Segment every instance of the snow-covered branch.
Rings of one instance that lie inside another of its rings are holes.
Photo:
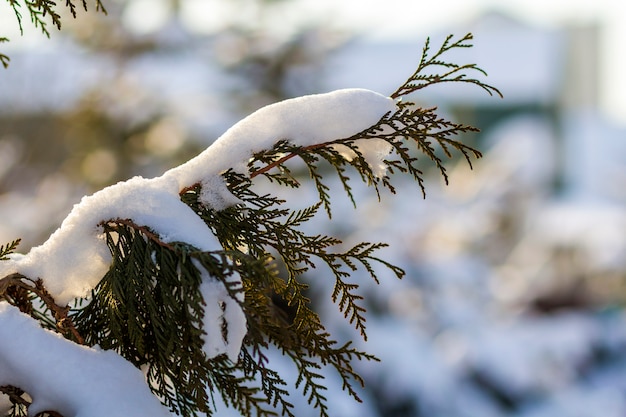
[[[214,390],[243,414],[272,415],[270,405],[280,403],[284,414],[293,416],[281,378],[267,367],[262,351],[272,344],[295,362],[300,386],[323,417],[328,410],[319,380],[320,363],[337,371],[349,396],[360,400],[350,383],[363,383],[349,363],[354,359],[373,360],[373,356],[332,340],[304,294],[307,287],[298,278],[321,261],[336,280],[332,299],[346,319],[366,338],[365,319],[357,284],[349,282],[350,274],[361,267],[378,283],[376,263],[400,279],[405,272],[373,254],[385,244],[361,242],[344,253],[328,252],[342,241],[333,237],[307,234],[298,228],[324,206],[330,216],[330,196],[318,163],[326,161],[332,166],[353,202],[347,167],[352,167],[363,181],[377,190],[380,184],[394,191],[390,177],[397,172],[408,172],[424,190],[416,153],[426,154],[448,180],[443,162],[433,145],[438,145],[448,157],[454,149],[468,160],[481,154],[451,137],[476,129],[439,118],[432,109],[420,109],[369,90],[348,89],[287,100],[264,107],[233,126],[198,156],[156,178],[135,177],[83,198],[46,242],[24,254],[12,253],[16,243],[0,249],[0,386],[18,387],[33,398],[29,413],[52,410],[67,417],[110,415],[167,415],[166,408],[178,415],[210,414]],[[285,208],[283,199],[255,193],[252,181],[261,176],[290,188],[301,184],[288,175],[287,161],[297,156],[304,163],[319,194],[319,203],[299,211]],[[81,343],[84,347],[41,327],[34,318]],[[28,293],[11,298],[8,294],[14,287]],[[280,277],[277,262],[282,262],[288,276]],[[31,304],[36,297],[44,301],[43,308]],[[260,388],[251,386],[260,378]]]
[[[247,164],[255,153],[270,149],[280,139],[287,139],[295,146],[310,146],[353,135],[369,127],[395,108],[393,100],[367,90],[342,90],[333,93],[310,96],[289,100],[263,108],[234,126],[199,156],[157,178],[149,179],[138,177],[111,186],[81,200],[47,241],[24,255],[12,254],[0,264],[0,277],[6,277],[15,274],[40,280],[59,306],[64,306],[77,298],[87,297],[105,275],[113,260],[104,238],[103,223],[120,219],[122,223],[153,232],[163,244],[183,242],[205,252],[221,250],[221,245],[209,227],[189,206],[182,202],[179,193],[184,189],[196,183],[202,186],[201,203],[214,209],[221,209],[242,202],[229,191],[222,174],[229,169],[248,174]],[[229,327],[229,339],[215,338],[206,341],[205,348],[208,358],[225,352],[235,362],[245,333],[245,318],[238,301],[233,301],[222,283],[211,278],[199,264],[203,283],[200,288],[206,302],[204,328],[207,334],[219,333],[221,324],[212,318],[223,316]],[[23,385],[23,380],[47,380],[34,372],[34,367],[15,369],[6,367],[3,383],[20,386],[34,396],[39,392],[36,386]],[[0,357],[23,363],[24,359],[10,356],[15,353],[15,342],[10,338],[0,338]],[[38,333],[43,340],[32,344],[35,349],[48,349],[49,332],[39,329],[34,322],[29,324],[34,339]],[[4,320],[20,326],[30,319],[25,316],[18,316],[13,307],[3,306]],[[70,342],[58,342],[57,355],[74,357],[75,345]],[[58,403],[59,410],[68,416],[77,414],[76,409]],[[91,407],[86,399],[83,407]],[[38,402],[31,407],[41,409]]]
[[[149,389],[141,372],[116,353],[78,345],[65,339],[58,334],[40,328],[36,321],[6,303],[0,302],[0,386],[9,385],[17,386],[26,391],[33,400],[29,408],[29,415],[34,415],[47,410],[53,410],[65,416],[83,417],[138,416],[170,416],[167,411]]]

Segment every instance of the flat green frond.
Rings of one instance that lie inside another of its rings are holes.
[[[107,241],[113,257],[113,265],[93,293],[91,302],[84,307],[74,311],[72,318],[87,344],[115,350],[135,365],[146,367],[152,389],[171,410],[185,416],[192,416],[198,412],[211,413],[209,397],[210,384],[216,385],[221,393],[244,411],[263,403],[247,385],[249,381],[235,378],[233,364],[226,365],[223,359],[216,358],[209,360],[203,352],[203,321],[205,302],[199,289],[203,278],[199,265],[213,277],[222,282],[233,299],[237,299],[244,289],[229,279],[234,272],[252,276],[266,272],[263,261],[240,255],[236,259],[221,252],[211,253],[201,252],[186,244],[165,244],[144,228],[122,221],[113,220],[104,224]],[[223,335],[207,335],[215,338]]]
[[[389,96],[395,99],[402,97],[429,86],[435,84],[447,82],[460,82],[474,84],[485,90],[488,94],[502,96],[501,92],[496,88],[477,79],[468,77],[468,72],[477,72],[483,75],[487,73],[475,64],[458,65],[445,60],[441,58],[446,52],[456,48],[468,48],[472,47],[471,41],[474,35],[469,33],[455,41],[453,35],[447,36],[443,43],[435,53],[430,54],[430,39],[427,39],[417,69],[411,77],[394,92]],[[441,72],[437,71],[438,68],[445,68],[449,70]],[[432,73],[425,73],[426,70],[432,70]]]
[[[284,163],[294,157],[299,157],[305,166],[329,217],[331,217],[331,200],[330,189],[322,172],[320,162],[324,161],[332,167],[351,202],[356,205],[350,183],[351,177],[346,167],[351,166],[365,184],[372,186],[380,199],[380,187],[387,188],[392,194],[396,191],[390,176],[396,173],[407,173],[412,176],[425,197],[426,193],[420,155],[424,155],[433,163],[447,184],[449,180],[443,157],[452,158],[454,150],[462,155],[471,167],[473,159],[482,157],[480,152],[456,139],[459,135],[479,131],[475,127],[456,123],[439,116],[436,108],[419,108],[414,103],[398,100],[397,111],[386,114],[374,125],[350,137],[337,139],[324,143],[303,147],[294,146],[283,140],[276,143],[274,147],[254,155],[249,164],[251,178],[261,174],[273,181],[290,186],[300,186],[300,182],[289,176],[285,181],[282,172],[289,172]],[[485,71],[474,64],[460,65],[446,61],[442,55],[455,48],[470,48],[472,35],[468,34],[458,40],[449,35],[436,52],[432,53],[429,39],[425,43],[417,70],[390,97],[397,99],[431,85],[444,82],[455,82],[475,84],[492,95],[501,95],[499,90],[477,79],[468,77],[468,71],[486,75]],[[383,161],[387,168],[385,176],[375,171],[360,146],[367,140],[382,140],[388,143],[393,152]],[[340,149],[346,149],[352,157],[347,157]]]

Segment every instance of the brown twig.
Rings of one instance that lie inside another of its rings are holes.
[[[20,288],[32,292],[39,297],[52,312],[56,322],[57,328],[63,335],[69,332],[73,335],[77,343],[84,345],[85,343],[84,339],[77,330],[72,321],[68,316],[69,306],[59,306],[55,301],[51,294],[46,289],[42,280],[38,279],[35,281],[19,273],[14,273],[0,279],[0,299],[5,299],[11,303],[11,297],[7,297],[11,289]],[[23,306],[16,305],[21,311]]]
[[[111,225],[121,225],[130,227],[135,230],[140,232],[146,236],[149,239],[160,246],[174,251],[175,249],[173,246],[161,240],[159,236],[152,231],[146,226],[141,226],[129,219],[114,219],[99,224],[103,226],[115,227]]]
[[[251,173],[250,174],[250,179],[254,178],[259,175],[263,174],[285,162],[299,154],[292,152],[282,157],[260,169]],[[300,149],[304,152],[324,147],[329,145],[329,143],[321,143],[307,146]],[[180,190],[179,195],[182,195],[188,192],[193,191],[196,187],[200,186],[200,183],[195,183]]]
[[[0,393],[7,395],[12,403],[15,404],[22,405],[27,407],[31,404],[24,398],[22,396],[25,392],[21,389],[17,387],[9,385],[0,386]]]
[[[61,333],[65,334],[69,331],[74,337],[79,344],[84,345],[85,343],[84,338],[79,334],[71,319],[67,316],[70,310],[69,306],[62,307],[55,303],[54,299],[45,288],[41,279],[38,279],[35,283],[36,292],[34,291],[45,303],[48,308],[53,312],[56,322],[57,327]]]
[[[292,152],[282,157],[260,169],[251,173],[250,176],[251,179],[259,175],[267,172],[273,168],[276,167],[299,154]],[[307,146],[300,149],[306,152],[312,150],[322,148],[329,145],[329,143],[323,143],[317,144]]]
[[[17,387],[10,385],[0,386],[0,392],[8,396],[12,404],[23,406],[27,408],[32,404],[30,402],[21,396],[25,394],[25,391]],[[35,417],[49,416],[50,417],[63,417],[63,415],[55,411],[51,410],[47,410],[37,414]]]

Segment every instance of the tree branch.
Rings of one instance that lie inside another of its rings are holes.
[[[175,248],[171,245],[161,240],[160,237],[147,227],[145,226],[141,226],[134,222],[130,219],[121,219],[117,218],[119,219],[114,219],[99,223],[101,226],[106,227],[114,228],[114,225],[120,225],[127,226],[133,229],[142,233],[149,239],[160,246],[171,250],[175,252]],[[189,186],[179,193],[182,194],[187,190],[194,188]]]
[[[27,409],[32,403],[21,396],[26,393],[21,388],[10,385],[0,386],[0,392],[8,396],[12,404],[26,407]],[[50,410],[46,410],[37,414],[35,417],[41,417],[45,416],[52,417],[64,417],[63,415],[55,411]]]
[[[52,311],[56,324],[57,329],[63,334],[71,333],[78,344],[85,345],[84,339],[77,330],[72,321],[68,316],[69,306],[59,306],[55,301],[51,294],[47,291],[41,279],[33,280],[19,273],[14,273],[0,279],[0,299],[4,299],[11,304],[21,309],[21,311],[26,312],[22,304],[13,299],[10,294],[10,290],[18,288],[33,292],[36,295],[45,303],[46,307]]]
[[[260,169],[251,173],[250,174],[250,179],[254,178],[259,175],[267,172],[273,168],[278,166],[297,155],[296,153],[292,152],[271,163]],[[331,143],[326,143],[316,144],[300,148],[302,151],[306,152],[317,149],[322,148],[329,145]]]

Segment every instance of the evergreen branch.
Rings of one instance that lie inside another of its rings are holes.
[[[364,381],[354,370],[352,366],[353,360],[379,361],[379,359],[373,355],[365,353],[351,347],[352,342],[348,342],[338,349],[331,350],[332,355],[330,355],[333,359],[332,363],[342,380],[342,389],[346,390],[357,402],[363,402],[353,387],[352,381],[357,382],[362,388],[364,385]]]
[[[0,298],[19,308],[23,312],[41,319],[41,317],[34,314],[30,298],[24,296],[20,290],[31,292],[37,296],[53,314],[56,330],[65,336],[71,336],[78,344],[85,344],[84,339],[76,328],[73,322],[68,315],[70,308],[67,306],[59,306],[54,299],[46,289],[41,279],[33,280],[19,273],[14,273],[0,279]]]
[[[410,103],[398,102],[397,110],[383,115],[376,124],[351,136],[299,148],[282,139],[271,148],[254,154],[248,166],[249,176],[229,170],[223,176],[229,189],[242,203],[217,211],[199,203],[200,183],[182,188],[180,198],[206,223],[221,243],[223,250],[204,252],[184,242],[166,242],[151,228],[138,224],[132,219],[110,219],[99,223],[113,259],[109,270],[93,291],[88,304],[74,309],[56,306],[40,281],[32,281],[18,274],[0,279],[0,297],[34,314],[31,292],[41,299],[49,311],[58,330],[80,342],[116,351],[137,367],[144,367],[152,392],[173,412],[186,417],[199,414],[211,415],[215,409],[214,395],[220,394],[225,404],[245,414],[294,416],[293,404],[289,401],[285,381],[270,367],[264,352],[273,345],[293,362],[298,375],[295,385],[322,417],[330,415],[323,379],[328,368],[340,376],[343,389],[357,401],[361,401],[354,384],[364,384],[352,365],[354,360],[379,360],[374,356],[353,348],[350,342],[341,345],[331,338],[308,297],[308,286],[301,275],[325,263],[335,278],[331,300],[337,304],[340,314],[367,339],[364,297],[359,294],[359,285],[348,280],[357,269],[365,269],[377,284],[380,265],[401,279],[405,271],[375,255],[386,244],[362,242],[345,251],[332,252],[342,243],[336,237],[305,233],[301,227],[314,218],[323,205],[329,218],[332,197],[322,165],[330,164],[351,201],[356,206],[347,165],[351,166],[365,184],[373,187],[380,199],[379,186],[395,191],[390,175],[401,172],[410,174],[425,194],[419,155],[426,155],[448,182],[444,158],[460,152],[469,163],[481,153],[453,138],[457,135],[478,130],[440,118],[433,109],[416,108]],[[391,96],[396,99],[432,84],[456,81],[474,83],[492,94],[500,91],[477,80],[466,78],[466,72],[485,72],[474,65],[457,65],[441,59],[449,49],[470,47],[470,34],[455,42],[450,36],[432,56],[427,40],[417,71]],[[219,338],[228,344],[227,301],[220,285],[218,305],[206,303],[199,286],[213,279],[221,285],[246,317],[247,331],[238,357],[230,359],[224,354],[207,358],[204,341]],[[302,161],[318,193],[319,202],[303,209],[285,208],[285,201],[269,194],[259,195],[252,189],[253,181],[259,174],[278,185],[295,188],[301,186],[285,164],[296,156]],[[60,29],[60,17],[54,13],[52,0],[31,0],[25,4],[40,7],[31,18],[46,33],[46,17]],[[17,247],[17,241],[0,248],[0,259],[4,259]],[[208,306],[219,311],[216,317],[204,317]],[[65,2],[74,18],[77,11],[71,0]],[[422,73],[430,67],[440,69],[441,75]]]
[[[292,352],[285,352],[292,360],[296,365],[299,371],[299,374],[295,384],[296,389],[302,387],[302,393],[307,398],[307,402],[315,408],[319,409],[319,413],[320,417],[329,417],[328,410],[327,398],[322,392],[328,389],[323,384],[316,382],[325,378],[320,372],[321,366],[314,361],[308,359],[305,355]]]
[[[33,25],[40,30],[46,37],[50,38],[50,32],[48,28],[48,23],[50,23],[59,30],[61,30],[62,22],[61,14],[56,10],[57,4],[54,0],[7,0],[10,6],[13,10],[22,36],[24,34],[23,17],[20,8],[24,5]],[[77,18],[77,7],[73,0],[65,0],[65,6],[69,11],[73,18]],[[96,10],[106,15],[107,12],[101,0],[94,0]],[[10,60],[8,56],[0,53],[0,61],[5,69],[8,67]],[[81,0],[82,6],[85,11],[88,11],[87,0]],[[9,41],[4,37],[0,37],[0,43]]]
[[[355,261],[364,266],[377,283],[378,279],[370,262],[378,262],[390,269],[398,278],[405,274],[401,269],[373,256],[373,252],[387,245],[362,243],[345,253],[328,253],[326,249],[334,247],[341,243],[338,239],[320,235],[308,236],[295,228],[314,216],[322,202],[306,209],[292,212],[288,215],[282,210],[267,210],[273,205],[268,201],[261,210],[247,208],[245,218],[239,217],[234,218],[230,212],[225,218],[219,217],[220,222],[226,222],[227,226],[216,223],[218,212],[206,209],[205,221],[213,227],[217,236],[241,236],[243,229],[246,235],[245,246],[253,253],[265,253],[267,247],[272,247],[279,253],[289,275],[285,287],[271,289],[286,299],[288,303],[298,309],[303,309],[309,301],[300,294],[305,288],[295,279],[310,267],[315,267],[314,258],[319,258],[329,266],[335,276],[336,284],[333,300],[339,302],[340,310],[361,332],[365,338],[364,314],[365,309],[357,304],[362,298],[353,293],[359,286],[345,283],[344,278],[350,274],[342,269],[343,264],[353,271],[357,269]],[[237,181],[242,181],[235,187],[237,196],[244,201],[257,201],[262,198],[253,193],[249,188],[251,183],[240,176],[230,173],[228,177],[230,185]],[[238,238],[235,244],[228,242],[222,242],[225,247],[234,247],[243,243]],[[316,323],[307,322],[306,327],[319,328]],[[306,323],[304,314],[298,320],[302,320],[301,325]],[[193,210],[203,210],[199,205],[194,205]],[[241,232],[230,231],[238,227]],[[242,183],[248,184],[245,188],[240,187]],[[224,233],[224,229],[228,229],[229,233]]]
[[[320,173],[316,164],[318,160],[315,154],[311,152],[312,153],[300,153],[299,155],[305,164],[317,190],[320,201],[323,204],[329,218],[331,218],[331,212],[330,208],[331,202],[331,197],[329,193],[330,189],[325,184],[323,175]]]
[[[93,292],[92,301],[82,309],[74,311],[74,317],[89,344],[98,344],[105,349],[113,349],[137,366],[146,365],[151,388],[167,407],[184,416],[192,416],[199,412],[211,415],[210,389],[219,392],[227,403],[244,413],[253,412],[259,415],[272,415],[264,408],[267,401],[257,388],[249,386],[250,378],[235,376],[240,368],[229,362],[224,355],[207,360],[202,348],[204,301],[198,287],[202,281],[200,269],[223,283],[230,297],[247,307],[239,298],[244,289],[236,282],[230,282],[229,277],[236,272],[253,280],[261,280],[259,276],[267,273],[265,261],[231,251],[201,252],[185,243],[164,243],[156,233],[129,220],[116,219],[101,223],[114,260],[111,268]],[[208,338],[222,337],[227,328],[222,328],[222,334],[208,334]]]
[[[498,89],[479,80],[472,78],[467,78],[467,74],[463,72],[467,70],[472,71],[476,71],[484,75],[487,75],[485,71],[480,68],[475,64],[471,64],[459,65],[439,59],[442,55],[451,50],[457,48],[469,48],[473,46],[470,42],[473,38],[473,34],[469,33],[459,39],[453,42],[453,35],[448,35],[438,50],[430,56],[430,37],[426,40],[418,66],[416,70],[405,83],[400,86],[390,97],[396,99],[424,88],[430,85],[447,82],[460,82],[473,84],[479,86],[490,95],[496,94],[502,98],[502,94]],[[440,74],[423,74],[423,70],[430,67],[438,67],[449,68],[449,70]]]
[[[260,377],[261,388],[269,404],[274,408],[280,406],[280,415],[291,417],[295,417],[293,410],[294,406],[291,402],[287,401],[285,397],[289,396],[289,392],[285,389],[286,383],[279,375],[278,373],[266,367],[268,360],[261,350],[256,347],[253,348],[253,353],[252,355],[245,346],[242,349],[242,365],[244,369],[244,374],[251,378]],[[270,415],[276,415],[277,413],[271,412]],[[256,355],[259,359],[254,359]]]
[[[10,60],[10,59],[7,55],[0,53],[0,63],[2,63],[3,67],[6,68],[8,67]],[[4,37],[0,37],[0,43],[8,42],[9,40],[8,38]]]
[[[14,252],[21,241],[21,239],[16,239],[11,242],[4,245],[0,245],[0,261],[7,260],[8,260],[8,255],[9,255]]]
[[[252,344],[253,349],[259,350],[265,347],[264,335],[286,355],[292,359],[298,371],[298,385],[302,390],[310,404],[319,409],[321,417],[328,414],[323,385],[319,381],[323,376],[320,365],[333,367],[341,377],[346,391],[356,399],[360,400],[351,385],[353,380],[361,384],[362,380],[348,365],[351,359],[375,359],[374,357],[352,349],[334,347],[336,342],[332,341],[319,320],[319,316],[308,307],[308,300],[302,293],[307,287],[303,284],[296,282],[290,292],[288,284],[276,277],[274,281],[265,281],[279,294],[284,297],[291,309],[293,317],[286,322],[284,318],[278,317],[274,314],[264,284],[257,282],[246,284],[246,302],[256,314],[249,316],[248,327],[248,343]]]
[[[237,409],[243,416],[249,416],[253,415],[262,416],[269,416],[277,414],[264,407],[268,403],[267,398],[258,395],[261,390],[255,387],[251,387],[247,385],[251,380],[248,376],[234,376],[232,365],[226,359],[219,357],[211,361],[212,371],[210,375],[210,384],[213,390],[221,393],[224,400],[225,404]]]
[[[372,255],[376,251],[388,245],[380,243],[373,244],[364,242],[357,245],[344,253],[335,253],[331,254],[325,253],[319,255],[331,269],[335,277],[335,283],[331,297],[332,301],[336,303],[346,319],[360,331],[362,337],[367,341],[366,327],[365,323],[366,319],[364,315],[366,309],[358,304],[365,298],[355,292],[359,287],[358,285],[349,283],[343,280],[351,274],[343,270],[342,266],[347,266],[352,272],[357,270],[357,262],[365,268],[374,281],[378,284],[379,280],[377,274],[370,261],[375,261],[382,264],[393,272],[400,280],[405,274],[404,270]]]
[[[28,416],[28,407],[33,403],[23,396],[28,393],[19,388],[9,385],[5,385],[0,387],[0,393],[1,393],[7,396],[12,405],[12,406],[7,415],[24,417]],[[52,410],[47,410],[38,413],[35,417],[64,417],[59,413]]]
[[[24,0],[30,15],[31,21],[36,28],[38,27],[49,39],[50,33],[47,27],[47,22],[44,20],[46,16],[49,16],[53,24],[59,31],[61,28],[61,16],[52,8],[57,4],[51,0]]]
[[[186,416],[190,416],[197,411],[211,413],[204,381],[208,381],[210,369],[202,352],[202,332],[203,300],[199,288],[201,277],[189,254],[193,252],[193,248],[183,245],[163,245],[159,237],[146,228],[139,227],[131,222],[119,222],[117,220],[103,223],[106,241],[114,259],[110,269],[93,292],[91,302],[84,307],[73,312],[73,318],[89,345],[99,344],[103,349],[113,349],[137,366],[146,365],[151,387],[167,407]]]
[[[344,313],[344,317],[348,319],[350,324],[354,324],[357,329],[365,340],[367,340],[366,329],[364,314],[367,310],[356,303],[363,301],[363,297],[353,292],[360,287],[356,284],[350,284],[337,277],[336,280],[331,297],[333,302],[337,303],[340,311]]]
[[[394,194],[395,190],[388,176],[396,171],[410,173],[420,188],[425,198],[426,192],[422,172],[418,164],[419,160],[408,144],[413,143],[415,149],[425,155],[435,164],[447,185],[449,180],[446,167],[434,146],[436,144],[447,158],[452,158],[452,149],[461,153],[472,168],[472,158],[481,158],[480,151],[451,138],[460,134],[479,131],[474,127],[452,122],[440,117],[435,112],[437,108],[415,108],[414,104],[409,102],[399,102],[397,111],[385,115],[374,125],[350,137],[337,139],[323,143],[302,147],[291,146],[284,141],[280,141],[271,149],[255,154],[249,164],[250,180],[261,174],[271,180],[277,177],[271,174],[272,168],[285,169],[284,163],[297,156],[303,160],[316,187],[320,201],[324,206],[329,217],[331,217],[329,188],[325,184],[318,168],[319,159],[327,161],[334,169],[352,203],[356,204],[345,168],[349,164],[356,170],[364,183],[374,187],[379,198],[379,183]],[[358,146],[365,140],[381,140],[387,142],[400,160],[385,159],[388,174],[380,177],[375,174]],[[352,152],[354,157],[348,160],[337,152],[337,146],[344,146]],[[255,165],[256,161],[266,165],[259,168]],[[458,46],[456,42],[446,48]],[[298,186],[297,182],[288,185]]]
[[[9,4],[9,5],[14,11],[20,30],[21,35],[23,35],[22,16],[20,12],[19,11],[19,7],[21,7],[19,0],[7,0]]]
[[[346,193],[355,204],[346,165],[352,166],[365,184],[374,187],[380,199],[379,185],[395,192],[390,176],[398,171],[412,175],[425,196],[424,182],[418,155],[425,155],[431,160],[447,184],[448,176],[443,158],[452,158],[455,151],[462,154],[471,167],[473,158],[480,158],[480,152],[453,138],[460,134],[478,131],[474,127],[458,124],[439,117],[433,108],[417,108],[411,103],[399,101],[397,110],[384,115],[376,124],[352,136],[303,147],[295,146],[284,140],[277,141],[272,148],[254,154],[248,165],[249,176],[229,171],[223,174],[230,191],[244,203],[218,211],[199,205],[200,184],[196,184],[181,190],[181,199],[202,217],[235,260],[237,251],[243,250],[252,256],[265,258],[268,263],[275,253],[288,274],[283,279],[275,272],[247,276],[243,281],[245,300],[242,304],[248,318],[248,333],[246,343],[257,355],[271,343],[293,360],[298,372],[296,387],[300,388],[310,404],[319,410],[322,417],[329,413],[324,392],[322,367],[332,367],[340,376],[345,390],[358,401],[359,397],[352,384],[356,382],[362,385],[363,381],[350,365],[352,360],[378,360],[372,356],[351,348],[348,344],[338,348],[322,324],[317,313],[310,308],[310,300],[305,296],[308,286],[301,281],[301,275],[315,266],[318,259],[329,267],[335,278],[335,285],[331,297],[347,320],[367,339],[364,300],[358,292],[359,285],[346,280],[358,268],[364,268],[375,281],[380,282],[374,264],[380,264],[401,279],[405,272],[374,254],[386,244],[362,242],[345,252],[328,252],[342,242],[332,237],[302,233],[299,227],[311,219],[322,205],[330,218],[331,195],[321,168],[323,162],[328,163],[334,170]],[[472,46],[467,43],[470,35],[458,41],[447,40],[432,57],[427,41],[418,71],[392,97],[396,98],[431,84],[446,81],[468,81],[463,74],[467,70],[483,71],[472,65],[461,66],[445,62],[440,56],[452,48]],[[298,156],[308,171],[319,197],[317,204],[301,210],[282,209],[284,201],[270,195],[259,195],[252,190],[252,181],[260,175],[275,183],[289,187],[300,187],[300,182],[291,175],[286,163]],[[249,356],[245,361],[244,375],[261,377],[262,391],[269,401],[274,398],[274,406],[281,404],[283,414],[292,415],[288,401],[283,403],[281,389],[273,385],[273,374],[262,363],[262,358],[255,364]],[[371,140],[383,141],[391,152],[389,157],[381,161],[388,168],[385,176],[375,172],[365,151]],[[430,66],[446,68],[439,76],[423,75],[419,72]],[[471,81],[484,88],[488,86],[477,81]]]

